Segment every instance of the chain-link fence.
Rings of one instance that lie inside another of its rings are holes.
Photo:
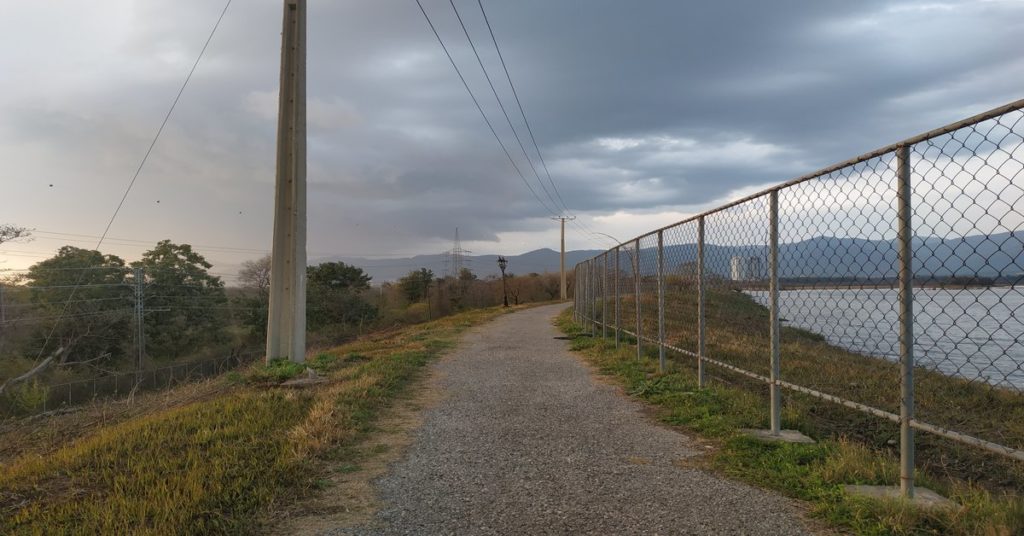
[[[913,495],[914,430],[922,431],[1024,462],[1024,110],[1024,101],[1019,101],[846,161],[628,241],[577,267],[576,320],[594,325],[592,333],[636,338],[638,359],[649,345],[658,349],[662,370],[670,363],[693,368],[702,387],[712,366],[768,386],[772,432],[780,432],[783,389],[831,402],[900,424],[901,484],[905,494]],[[978,411],[1000,416],[996,419],[971,419]]]

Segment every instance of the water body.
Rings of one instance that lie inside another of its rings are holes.
[[[1003,288],[937,289],[914,289],[916,363],[951,375],[1024,391],[1024,288],[1007,287]],[[830,343],[855,352],[897,361],[899,353],[898,320],[898,297],[896,289],[802,289],[780,291],[780,315],[786,324],[822,334]],[[767,305],[767,292],[749,292],[760,304]]]

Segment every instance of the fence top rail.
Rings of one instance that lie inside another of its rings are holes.
[[[772,186],[766,189],[697,214],[630,239],[610,249],[614,249],[638,241],[643,238],[680,225],[694,221],[738,205],[764,196],[776,191],[818,178],[838,170],[864,162],[895,151],[902,147],[912,145],[950,133],[1014,111],[1024,109],[1024,98],[1012,102],[946,125],[868,152],[856,157],[831,165]]]
[[[166,371],[183,367],[196,366],[229,361],[236,359],[241,359],[250,358],[264,354],[264,351],[253,351],[222,357],[206,359],[185,361],[178,363],[155,368],[119,371],[103,376],[97,376],[75,380],[55,384],[43,385],[48,389],[55,389],[70,386],[106,380],[113,378],[124,376],[131,376],[141,374],[148,374]]]

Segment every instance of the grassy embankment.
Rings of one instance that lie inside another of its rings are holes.
[[[918,432],[918,483],[952,498],[959,506],[940,510],[923,510],[898,501],[875,501],[848,496],[842,490],[843,484],[898,484],[896,424],[803,395],[784,391],[783,427],[800,430],[820,441],[813,445],[768,444],[743,437],[740,428],[763,428],[768,426],[767,386],[709,364],[707,388],[697,389],[694,358],[673,356],[668,373],[658,375],[656,353],[652,346],[640,362],[632,345],[615,350],[613,340],[580,336],[583,328],[572,323],[571,311],[558,319],[562,329],[573,337],[573,346],[604,373],[617,378],[632,395],[654,404],[662,421],[691,430],[721,443],[708,463],[724,473],[811,502],[813,514],[835,526],[865,534],[1024,534],[1024,498],[1014,492],[1024,481],[1024,465]],[[820,335],[793,328],[782,329],[783,379],[884,409],[893,410],[898,396],[898,369],[893,363],[851,353],[826,343]],[[1019,394],[975,384],[922,370],[917,372],[919,415],[956,421],[956,429],[1020,448],[1024,445],[1024,402]],[[707,355],[758,373],[768,372],[768,311],[743,294],[726,291],[708,292]],[[676,290],[669,297],[673,319],[696,318],[696,304],[690,292]],[[678,320],[669,326],[669,343],[682,348],[696,348],[696,329]],[[653,318],[644,318],[645,333],[654,333]],[[653,311],[655,304],[643,302],[641,310]]]
[[[462,313],[424,324],[370,336],[321,354],[308,363],[329,380],[316,387],[298,390],[278,387],[278,382],[302,372],[301,367],[280,364],[228,374],[201,387],[183,386],[179,395],[191,399],[176,405],[176,391],[155,395],[172,407],[141,403],[150,410],[125,415],[112,412],[112,424],[83,428],[66,419],[50,421],[36,417],[32,438],[65,438],[64,444],[0,447],[11,459],[0,459],[0,534],[54,534],[67,533],[122,534],[242,533],[257,530],[259,515],[285,501],[313,493],[329,467],[349,467],[358,453],[349,447],[372,430],[375,417],[433,359],[454,345],[460,332],[504,313],[502,309],[493,308]],[[15,442],[25,437],[0,433],[0,441]],[[45,431],[49,426],[69,429]]]

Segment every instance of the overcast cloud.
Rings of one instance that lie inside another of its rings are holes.
[[[484,2],[517,89],[562,198],[592,229],[625,239],[703,208],[1021,97],[1024,63],[1019,44],[1024,31],[1024,3],[1007,1],[949,2],[568,2]],[[456,226],[468,249],[478,253],[518,253],[557,245],[557,226],[521,183],[472,104],[413,0],[311,0],[309,26],[309,243],[310,256],[433,253],[449,247]],[[23,268],[67,242],[51,232],[99,235],[223,5],[209,0],[44,0],[0,4],[0,32],[7,44],[0,56],[0,156],[3,163],[0,221],[38,228],[37,241],[0,248],[1,268]],[[207,256],[226,271],[270,246],[281,6],[280,0],[235,0],[162,138],[111,231],[111,244],[103,249],[134,260],[145,247],[118,238],[154,243],[163,238],[209,246],[231,246],[245,251],[206,248]],[[423,0],[440,33],[510,150],[518,150],[446,0]],[[458,7],[511,112],[515,108],[475,0],[457,0]],[[567,237],[571,248],[595,248],[592,238],[576,232]],[[93,238],[66,237],[85,247]],[[518,164],[534,179],[520,153]]]

